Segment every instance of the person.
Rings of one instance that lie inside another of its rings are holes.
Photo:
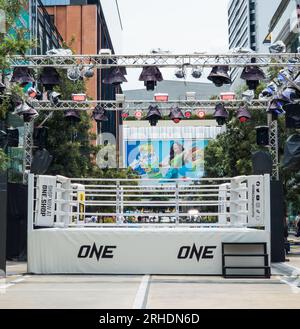
[[[300,212],[298,212],[298,215],[296,217],[296,237],[300,237]]]

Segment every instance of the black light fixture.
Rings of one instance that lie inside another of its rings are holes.
[[[41,100],[43,99],[43,95],[40,91],[33,87],[31,87],[27,90],[27,94],[30,98],[34,99]]]
[[[262,146],[268,146],[269,144],[269,127],[267,126],[259,126],[257,127],[256,128],[256,139],[257,145]]]
[[[163,118],[162,117],[162,116],[157,105],[156,106],[150,105],[148,109],[148,112],[146,118],[149,122],[151,126],[156,126],[158,121]]]
[[[30,122],[35,119],[39,115],[37,111],[29,104],[26,101],[22,106],[22,110],[20,114],[24,116],[23,117],[24,122]]]
[[[288,87],[283,90],[281,95],[283,98],[285,100],[291,103],[292,103],[296,100],[299,100],[300,98],[300,94],[296,89],[291,87]]]
[[[158,82],[162,81],[163,79],[162,75],[158,67],[154,66],[147,66],[145,67],[144,67],[141,74],[139,78],[139,81],[144,81],[144,85],[145,85],[147,90],[154,90],[157,83]]]
[[[273,96],[274,96],[275,93],[277,88],[276,89],[276,85],[273,83],[270,84],[262,91],[260,96],[264,98],[269,98]]]
[[[127,82],[127,80],[125,77],[126,73],[127,75],[126,68],[124,67],[114,67],[110,72],[107,77],[104,78],[103,81],[104,84],[109,84],[117,86],[123,83],[123,82]]]
[[[271,100],[267,110],[268,113],[272,113],[275,120],[278,116],[279,115],[283,114],[286,112],[282,109],[284,105],[290,103],[280,95],[276,95],[278,96],[273,97],[273,99]]]
[[[19,84],[22,86],[26,85],[29,83],[34,82],[34,79],[32,75],[32,70],[27,67],[16,67],[15,69],[14,67],[13,74],[11,80],[11,82],[14,82]]]
[[[251,119],[251,115],[245,106],[241,106],[238,110],[237,113],[237,117],[241,123],[243,123],[247,122]]]
[[[232,82],[230,77],[228,73],[229,69],[229,67],[224,65],[220,66],[217,66],[213,67],[208,77],[208,80],[212,81],[215,85],[215,86],[220,87],[224,85],[225,84],[231,84]]]
[[[185,117],[182,111],[179,107],[175,106],[170,109],[170,113],[169,116],[172,121],[177,124],[178,123],[183,119],[185,118]]]
[[[77,123],[81,121],[79,112],[76,110],[67,110],[66,112],[65,110],[64,118],[71,123]]]
[[[92,118],[97,122],[108,121],[108,119],[106,111],[99,103],[94,109],[92,114]]]
[[[286,113],[285,117],[286,123],[286,128],[296,129],[300,129],[300,104],[287,104],[283,106],[283,108]]]
[[[48,91],[47,95],[48,99],[53,106],[58,107],[61,99],[61,94],[55,91]]]
[[[184,79],[186,75],[185,72],[186,71],[182,68],[178,68],[180,69],[176,69],[174,75],[175,73],[176,78],[180,79]]]
[[[92,78],[94,75],[94,66],[95,65],[91,64],[88,66],[83,68],[81,72],[81,76],[85,78]]]
[[[228,120],[229,114],[226,110],[223,104],[221,103],[220,103],[216,105],[214,114],[213,115],[213,116],[216,120],[219,126],[225,125],[227,118]]]
[[[265,73],[258,67],[256,66],[246,66],[243,70],[243,71],[241,75],[241,79],[246,80],[247,86],[248,86],[250,90],[256,90],[256,89],[261,81],[266,79]]]
[[[53,90],[53,87],[60,84],[60,77],[56,69],[52,67],[45,67],[41,73],[39,79],[39,80],[46,90]]]
[[[198,79],[200,79],[202,75],[202,70],[198,68],[195,68],[193,69],[191,74],[193,78]]]

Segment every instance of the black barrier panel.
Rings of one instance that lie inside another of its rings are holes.
[[[6,173],[0,173],[0,272],[2,271],[6,272],[6,230],[7,214],[6,209],[7,211],[7,177]]]
[[[14,260],[25,261],[27,256],[27,207],[28,203],[27,199],[28,195],[28,191],[27,186],[20,184],[16,184],[8,183],[8,192],[7,213],[8,217],[7,226],[7,259]]]
[[[284,203],[283,186],[281,181],[271,181],[271,262],[285,262],[284,235],[284,222],[285,218],[284,207]]]

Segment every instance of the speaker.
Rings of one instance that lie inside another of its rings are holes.
[[[300,104],[287,104],[283,106],[283,108],[286,113],[285,117],[286,121],[286,128],[297,129],[299,129],[300,127]]]
[[[19,145],[19,132],[17,128],[9,128],[8,130],[7,128],[7,132],[8,146],[11,147],[18,147]]]
[[[256,137],[257,145],[262,146],[268,146],[269,144],[269,127],[267,126],[259,126],[261,127],[256,127]]]
[[[41,149],[43,150],[38,150],[36,151],[32,161],[31,169],[31,173],[38,175],[42,175],[46,173],[53,159],[53,156],[49,154],[49,152],[45,149]]]
[[[262,151],[259,151],[252,154],[252,160],[253,170],[253,174],[256,175],[272,174],[272,159],[270,153]]]
[[[34,142],[34,146],[38,147],[39,149],[43,149],[47,147],[48,132],[48,128],[46,127],[37,127],[39,128],[34,128],[33,138]]]

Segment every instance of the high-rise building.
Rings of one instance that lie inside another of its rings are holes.
[[[273,16],[270,21],[269,30],[269,36],[271,37],[271,41],[274,42],[281,40],[285,43],[288,52],[297,52],[298,48],[300,45],[299,33],[300,31],[300,0],[281,0]]]
[[[229,43],[229,49],[240,48],[249,48],[257,52],[264,53],[268,52],[268,48],[264,43],[265,38],[268,33],[269,27],[269,23],[281,0],[230,0],[228,7],[228,21]],[[241,84],[241,80],[239,78],[241,71],[239,68],[232,71],[232,79],[234,82],[232,86],[233,91]]]

